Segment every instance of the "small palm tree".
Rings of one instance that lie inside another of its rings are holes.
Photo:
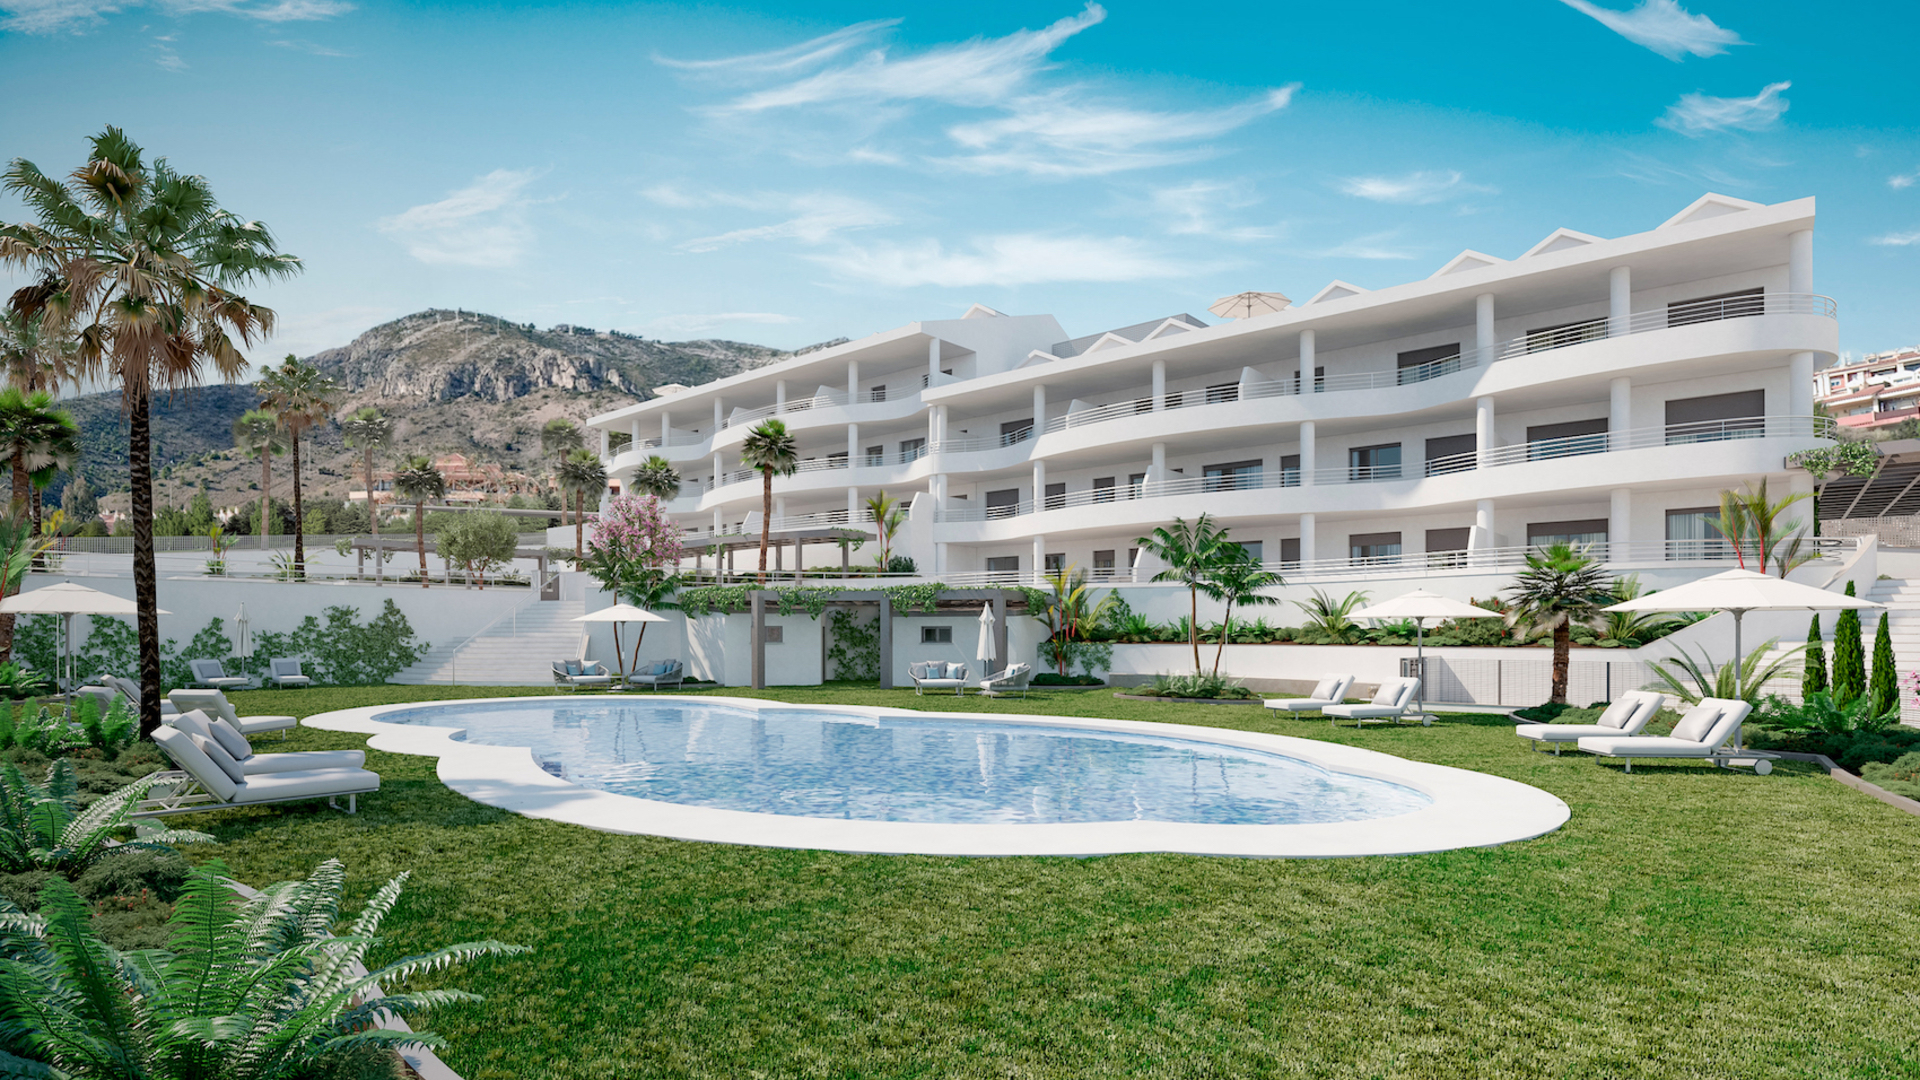
[[[429,578],[424,539],[424,512],[427,501],[443,497],[446,489],[444,477],[434,466],[431,457],[416,455],[408,458],[396,472],[394,486],[396,497],[414,504],[414,522],[422,588],[427,587]]]
[[[635,472],[632,483],[633,490],[637,493],[650,495],[664,502],[679,497],[683,480],[680,473],[667,459],[659,455],[651,455]]]
[[[1566,704],[1572,625],[1590,623],[1602,614],[1602,608],[1619,602],[1602,566],[1586,550],[1563,542],[1527,554],[1527,568],[1519,573],[1507,596],[1514,606],[1508,622],[1523,623],[1536,630],[1551,630],[1553,650],[1550,702]]]
[[[277,416],[265,410],[255,409],[245,413],[234,422],[232,432],[235,445],[245,456],[258,457],[262,465],[259,546],[263,551],[269,547],[269,536],[272,531],[270,511],[271,457],[286,452],[287,448]]]
[[[1775,502],[1768,497],[1767,481],[1763,478],[1756,487],[1750,484],[1740,491],[1726,490],[1721,492],[1720,514],[1707,522],[1732,544],[1740,567],[1767,574],[1770,568],[1783,578],[1796,568],[1820,557],[1816,552],[1805,550],[1808,540],[1802,519],[1781,521],[1786,509],[1813,496],[1810,492],[1795,493]]]
[[[1235,606],[1247,607],[1280,605],[1280,600],[1261,591],[1282,586],[1286,583],[1280,574],[1267,570],[1242,547],[1235,545],[1226,545],[1226,553],[1239,552],[1239,558],[1226,558],[1199,587],[1211,598],[1226,605],[1212,674],[1217,677],[1222,655],[1231,630],[1231,614]]]
[[[337,405],[338,387],[314,366],[300,362],[294,355],[288,355],[279,369],[268,368],[260,381],[261,407],[275,415],[290,438],[293,475],[294,549],[293,573],[296,579],[304,577],[304,520],[300,450],[302,435],[331,416]]]
[[[1193,657],[1195,675],[1201,674],[1197,612],[1197,599],[1202,586],[1222,563],[1233,556],[1229,551],[1226,530],[1215,527],[1208,515],[1203,513],[1192,522],[1177,517],[1172,527],[1159,527],[1149,536],[1137,538],[1136,544],[1166,564],[1166,568],[1154,576],[1153,581],[1179,582],[1190,589],[1190,615],[1187,620],[1187,630]],[[1232,545],[1232,553],[1243,552],[1237,545]]]
[[[340,424],[347,445],[362,451],[365,474],[367,504],[370,520],[370,533],[378,547],[378,515],[379,509],[374,490],[373,469],[375,452],[391,446],[395,423],[372,406],[360,408]],[[375,560],[376,584],[383,578],[384,552],[377,552]]]
[[[1074,640],[1086,638],[1090,629],[1098,625],[1114,607],[1117,598],[1111,590],[1098,601],[1093,601],[1087,572],[1068,565],[1045,579],[1054,593],[1036,617],[1048,628],[1049,635],[1045,644],[1049,643],[1059,675],[1069,675],[1070,645]]]
[[[885,573],[891,565],[893,543],[899,529],[907,520],[901,511],[899,501],[883,490],[864,502],[874,521],[880,548],[876,560],[879,571]]]
[[[773,479],[775,475],[790,476],[797,472],[798,460],[797,443],[782,420],[769,417],[758,425],[743,439],[741,463],[763,475],[763,507],[762,530],[759,552],[759,576],[762,583],[766,579],[773,504]]]
[[[78,430],[69,413],[54,407],[52,396],[44,391],[26,393],[15,386],[0,390],[0,449],[10,460],[12,471],[12,502],[16,513],[27,513],[31,498],[32,474],[50,464],[63,449],[77,446]]]
[[[589,494],[597,499],[607,488],[607,477],[603,462],[592,451],[581,448],[570,452],[558,468],[558,478],[563,492],[573,497],[575,506],[576,543],[575,560],[577,566],[584,558],[584,504]]]
[[[61,384],[77,382],[79,378],[78,343],[68,329],[46,314],[30,317],[0,308],[0,368],[8,385],[29,393],[42,391],[55,392]]]

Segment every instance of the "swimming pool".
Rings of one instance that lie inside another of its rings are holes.
[[[1266,858],[1412,853],[1509,842],[1548,833],[1568,820],[1567,804],[1546,792],[1505,778],[1419,762],[1343,744],[1216,728],[1089,718],[933,713],[883,708],[805,705],[712,696],[589,697],[569,695],[366,707],[308,717],[307,727],[366,733],[374,750],[437,756],[437,775],[453,790],[488,805],[601,830],[707,841],[857,852],[953,855],[1089,855],[1164,851]]]
[[[1412,812],[1431,804],[1431,797],[1405,785],[1328,769],[1269,751],[1162,736],[923,715],[875,717],[853,713],[785,708],[752,709],[703,701],[576,697],[560,701],[506,701],[455,709],[465,742],[527,748],[549,773],[587,788],[679,805],[829,819],[950,824],[1033,824],[1146,821],[1222,824],[1289,824],[1362,820]],[[445,725],[450,711],[436,706],[386,713],[385,723]]]

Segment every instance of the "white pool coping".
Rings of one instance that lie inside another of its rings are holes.
[[[488,806],[607,832],[710,842],[856,853],[961,856],[1088,856],[1153,852],[1242,857],[1306,858],[1414,854],[1523,841],[1551,832],[1570,819],[1568,804],[1543,790],[1512,780],[1335,743],[1207,727],[1074,717],[928,712],[876,707],[799,704],[733,697],[660,695],[628,700],[727,705],[750,710],[819,711],[905,721],[935,719],[1061,727],[1181,739],[1281,754],[1333,771],[1384,780],[1416,789],[1433,799],[1431,806],[1410,813],[1362,821],[1279,825],[1177,823],[1144,821],[1050,824],[949,824],[839,820],[689,806],[588,789],[547,773],[529,748],[479,745],[459,740],[464,728],[381,722],[383,713],[470,705],[582,703],[575,694],[507,699],[485,698],[399,704],[327,712],[301,721],[316,729],[369,734],[373,750],[438,757],[437,775],[450,789]]]

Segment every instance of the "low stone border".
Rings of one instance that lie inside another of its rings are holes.
[[[1915,816],[1920,816],[1920,801],[1893,793],[1871,783],[1839,766],[1825,755],[1799,752],[1768,751],[1781,759],[1817,764],[1825,769],[1830,778],[1864,793],[1875,799]]]
[[[1239,698],[1229,699],[1208,698],[1204,699],[1156,696],[1132,695],[1115,692],[1114,697],[1124,700],[1158,702],[1169,702],[1187,704],[1238,704],[1243,705],[1263,703],[1264,699],[1256,697],[1243,699]]]

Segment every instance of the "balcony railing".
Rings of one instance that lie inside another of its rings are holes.
[[[1385,483],[1513,465],[1564,456],[1757,438],[1794,438],[1811,439],[1831,437],[1836,425],[1827,417],[1764,416],[1651,427],[1493,448],[1484,453],[1466,453],[1434,459],[1423,464],[1334,467],[1314,470],[1315,486]],[[1299,470],[1287,469],[1146,482],[1119,488],[1088,489],[1045,497],[1044,510],[1068,509],[1118,501],[1294,487],[1300,486]],[[1036,513],[1032,499],[1016,503],[980,508],[943,508],[935,519],[944,522],[999,520]]]

